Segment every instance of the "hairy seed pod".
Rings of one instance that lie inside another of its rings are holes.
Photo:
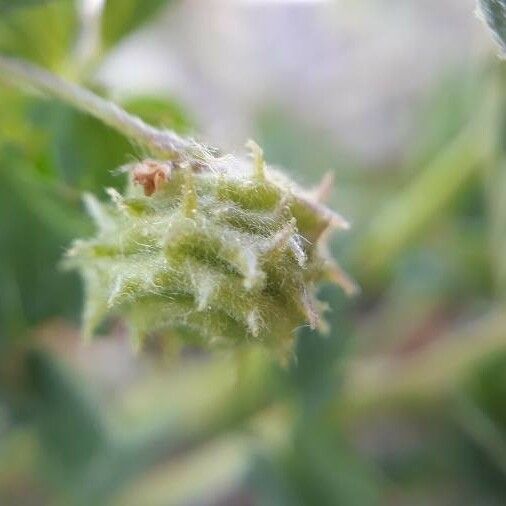
[[[108,190],[111,202],[103,204],[90,195],[85,196],[85,203],[98,228],[96,237],[75,242],[67,256],[67,262],[81,271],[85,287],[84,334],[90,337],[100,322],[108,315],[122,315],[127,321],[138,344],[147,334],[202,345],[233,345],[245,342],[259,342],[285,355],[292,349],[294,330],[306,323],[316,329],[320,324],[321,304],[315,299],[315,286],[325,280],[340,283],[347,292],[355,288],[327,253],[326,240],[329,230],[347,227],[347,223],[321,203],[317,197],[328,193],[328,177],[314,194],[304,192],[280,172],[265,165],[260,147],[250,141],[253,162],[230,157],[188,161],[167,161],[145,160],[130,168],[130,184],[124,196],[112,189]]]

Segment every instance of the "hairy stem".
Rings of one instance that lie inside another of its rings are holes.
[[[172,158],[181,158],[187,153],[197,154],[201,149],[194,141],[180,137],[175,132],[168,130],[161,130],[149,125],[136,116],[130,114],[115,104],[76,84],[64,80],[39,67],[22,60],[0,55],[0,79],[18,81],[56,98],[98,119],[107,125],[134,141],[148,148],[155,154]]]

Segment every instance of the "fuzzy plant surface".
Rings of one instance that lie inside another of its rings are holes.
[[[296,328],[308,324],[312,328],[323,327],[321,316],[323,306],[315,297],[316,286],[324,280],[338,283],[350,293],[355,287],[328,254],[326,242],[330,231],[336,228],[347,228],[347,223],[319,201],[328,189],[328,179],[313,193],[306,193],[278,170],[266,166],[260,149],[255,143],[249,143],[253,160],[242,160],[230,157],[176,161],[144,160],[129,168],[129,186],[123,195],[109,188],[110,203],[102,203],[90,194],[85,197],[86,206],[98,229],[95,238],[76,241],[67,256],[68,264],[80,270],[85,286],[84,334],[89,338],[107,315],[121,315],[128,322],[136,343],[141,344],[148,334],[179,342],[208,346],[227,346],[248,342],[262,343],[284,356],[291,351]]]

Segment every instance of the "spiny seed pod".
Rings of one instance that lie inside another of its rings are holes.
[[[294,330],[307,323],[313,328],[321,327],[321,305],[315,298],[315,284],[326,280],[339,283],[348,293],[355,288],[326,251],[326,233],[335,228],[347,228],[347,222],[323,205],[316,196],[303,191],[277,170],[265,166],[262,150],[250,141],[253,163],[228,157],[202,161],[143,161],[130,168],[130,184],[124,196],[109,188],[111,203],[103,204],[90,195],[85,196],[86,205],[98,228],[98,235],[92,239],[76,241],[67,257],[69,263],[80,270],[85,286],[84,334],[90,337],[100,322],[108,315],[122,315],[131,327],[134,338],[140,344],[146,335],[155,335],[201,345],[232,345],[244,342],[260,342],[284,355],[292,349]],[[328,190],[328,178],[317,192],[321,198]]]

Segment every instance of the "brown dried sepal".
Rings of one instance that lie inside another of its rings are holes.
[[[154,160],[146,160],[135,165],[132,171],[133,179],[134,183],[142,185],[144,189],[144,193],[146,196],[150,196],[159,189],[163,184],[169,180],[172,169],[172,164],[169,162],[161,162]]]

